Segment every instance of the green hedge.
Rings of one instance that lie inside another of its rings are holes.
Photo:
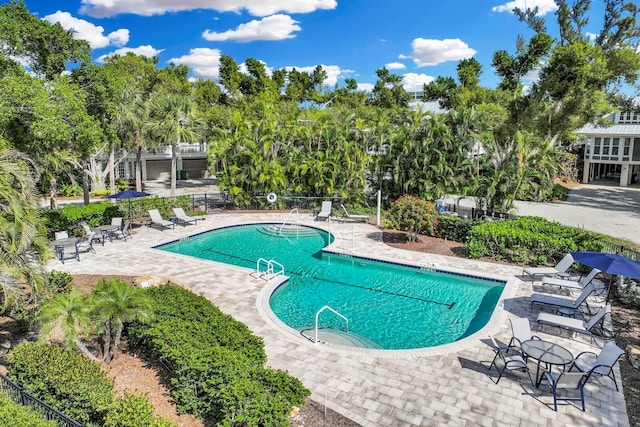
[[[295,378],[282,371],[265,369],[266,356],[261,338],[257,337],[243,324],[223,313],[205,298],[173,285],[147,289],[154,301],[155,315],[150,322],[129,326],[128,332],[133,341],[137,341],[152,357],[163,361],[170,371],[172,391],[180,412],[189,413],[203,419],[212,420],[216,425],[235,426],[258,425],[288,426],[288,415],[293,406],[302,404],[309,391]]]
[[[480,220],[467,219],[453,216],[439,216],[436,226],[434,236],[437,237],[463,243],[466,242],[473,227],[483,222]]]
[[[17,404],[3,392],[0,392],[0,427],[13,427],[17,426],[24,427],[56,427],[57,423],[54,421],[48,421],[39,413],[27,406]]]
[[[104,427],[177,427],[177,424],[156,415],[154,411],[153,405],[149,402],[148,397],[144,394],[125,392],[123,396],[119,398],[115,401],[113,409],[108,413],[104,421]]]
[[[113,205],[109,202],[102,202],[85,205],[68,205],[60,209],[54,210],[43,210],[43,215],[50,239],[54,236],[55,231],[67,230],[72,235],[79,236],[84,235],[84,231],[80,225],[80,222],[84,221],[88,223],[90,227],[95,227],[104,224],[110,223],[113,217],[121,217],[125,214],[119,209],[118,205]]]
[[[27,391],[69,416],[86,425],[102,425],[103,419],[111,407],[114,399],[113,388],[113,380],[109,379],[98,363],[94,362],[75,352],[64,350],[61,346],[38,343],[23,343],[13,348],[9,355],[10,365],[9,376]]]
[[[473,227],[469,234],[469,239],[464,245],[470,258],[488,257],[493,259],[530,265],[555,265],[566,253],[574,251],[599,251],[601,246],[595,238],[594,233],[567,226],[538,217],[524,217],[511,220],[485,222]]]

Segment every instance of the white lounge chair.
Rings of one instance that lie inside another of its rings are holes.
[[[523,278],[525,274],[532,276],[531,277],[532,283],[535,279],[535,276],[553,276],[568,277],[571,275],[566,271],[570,268],[574,261],[571,254],[567,254],[555,267],[529,267],[523,269]]]
[[[148,210],[151,220],[150,225],[153,226],[158,226],[162,232],[166,228],[171,228],[175,229],[175,223],[171,221],[164,220],[157,209]]]
[[[330,201],[323,201],[322,204],[321,210],[316,216],[316,220],[328,220],[328,219],[332,214],[332,202]]]
[[[197,226],[197,221],[199,218],[189,216],[185,213],[183,208],[176,207],[172,208],[174,215],[179,225],[181,222],[183,226],[187,226],[185,224],[192,223]]]
[[[580,290],[584,289],[587,285],[591,283],[595,277],[600,271],[599,269],[593,268],[587,276],[584,276],[577,281],[569,279],[563,279],[548,277],[543,277],[542,280],[541,286],[555,286],[561,288],[572,290]]]
[[[550,295],[533,293],[531,297],[531,307],[535,304],[557,307],[558,308],[566,308],[576,310],[583,304],[590,295],[596,291],[596,285],[592,282],[585,287],[580,295],[574,300]]]
[[[542,324],[559,327],[559,328],[581,333],[592,335],[592,329],[598,324],[603,321],[607,313],[611,313],[611,308],[609,304],[605,305],[587,321],[580,319],[553,314],[546,312],[540,312],[537,317],[536,321],[539,325]]]
[[[369,220],[369,215],[350,215],[347,210],[345,206],[342,204],[340,205],[345,214],[345,219],[348,219],[356,221],[368,222]]]

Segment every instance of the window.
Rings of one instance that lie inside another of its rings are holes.
[[[619,148],[619,138],[613,138],[612,142],[612,146],[611,155],[616,157],[618,156]]]
[[[625,138],[624,141],[623,155],[625,156],[629,156],[630,150],[630,146],[631,138]]]
[[[604,138],[602,152],[603,155],[608,155],[609,153],[610,138]]]

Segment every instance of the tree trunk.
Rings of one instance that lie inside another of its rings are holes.
[[[82,339],[78,338],[76,340],[76,344],[80,350],[84,355],[90,359],[95,362],[100,362],[100,360],[93,355],[86,346],[81,340]]]
[[[142,165],[141,158],[142,148],[141,146],[137,148],[137,149],[135,165],[135,175],[136,187],[136,191],[141,192],[142,190]]]
[[[88,159],[84,158],[82,164],[83,165],[82,172],[82,181],[83,193],[84,205],[88,205],[90,203],[89,180],[88,174],[89,172],[89,163]]]
[[[55,178],[56,177],[54,177],[50,179],[50,209],[53,210],[57,209],[57,182]]]
[[[178,141],[172,144],[171,172],[171,176],[170,197],[175,197],[176,193],[176,184],[177,162],[177,154],[179,139]]]
[[[123,327],[119,327],[116,331],[115,337],[114,338],[109,349],[109,356],[107,360],[106,361],[107,364],[111,362],[113,359],[118,348],[120,344],[122,332]]]
[[[115,167],[115,144],[113,141],[110,146],[109,161],[109,174],[110,190],[110,194],[116,194]]]
[[[110,351],[112,344],[112,328],[111,321],[107,320],[105,325],[105,329],[103,333],[103,350],[102,348],[103,356],[103,361],[108,364],[110,360],[109,357]]]

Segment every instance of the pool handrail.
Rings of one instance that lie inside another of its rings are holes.
[[[296,226],[299,222],[299,217],[298,219],[299,214],[299,210],[298,207],[294,207],[289,213],[288,215],[281,225],[278,231],[279,234],[281,234],[282,229],[286,224],[289,219],[295,210],[296,214],[297,212],[296,222]]]
[[[318,325],[319,315],[325,310],[329,310],[338,316],[344,319],[346,323],[346,331],[348,334],[348,322],[349,324],[348,318],[347,318],[343,315],[329,306],[325,305],[316,313],[315,320],[315,338],[314,343],[317,344],[319,343],[318,336]]]

